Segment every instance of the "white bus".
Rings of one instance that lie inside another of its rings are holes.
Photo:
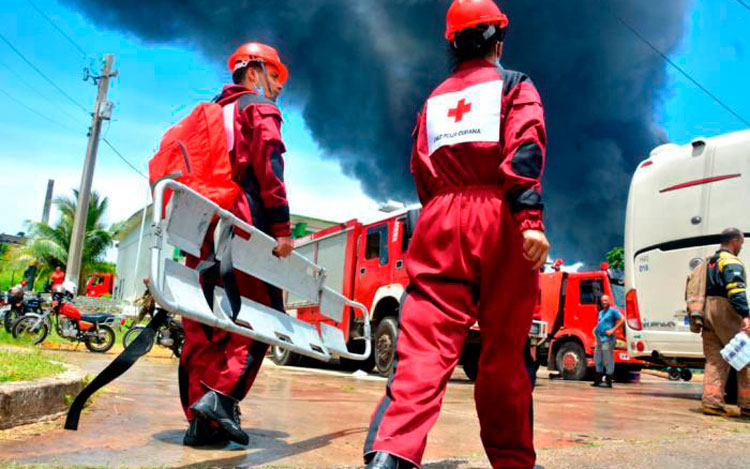
[[[654,149],[646,160],[639,164],[631,181],[626,214],[624,253],[625,257],[626,331],[629,351],[634,356],[672,365],[699,365],[703,363],[701,335],[691,333],[686,319],[684,292],[687,276],[693,266],[716,251],[719,245],[719,233],[726,227],[738,227],[748,236],[750,225],[750,131],[741,131],[709,138],[699,138],[686,145],[665,144]],[[740,255],[744,263],[750,266],[750,244]]]

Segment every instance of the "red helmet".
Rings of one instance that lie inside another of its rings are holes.
[[[255,60],[262,61],[265,65],[269,65],[276,69],[279,74],[279,80],[282,84],[285,83],[288,77],[288,69],[281,61],[275,48],[261,43],[253,42],[242,44],[230,57],[227,64],[230,72],[234,72],[239,65],[237,64],[247,65],[247,62]]]
[[[25,286],[28,284],[28,281],[24,279],[22,281],[21,279],[20,285]]]
[[[504,29],[508,24],[508,19],[493,0],[454,0],[448,10],[446,20],[446,30],[445,37],[450,41],[454,40],[456,33],[468,28],[472,28],[482,24],[486,24],[497,25],[500,29]]]

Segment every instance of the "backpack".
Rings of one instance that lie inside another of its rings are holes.
[[[700,333],[703,327],[703,322],[705,306],[707,283],[708,260],[702,260],[690,273],[687,278],[685,290],[686,311],[688,318],[691,332],[696,333]]]
[[[166,179],[172,179],[184,184],[217,204],[224,209],[230,209],[241,190],[232,178],[232,168],[229,152],[234,146],[234,112],[236,100],[224,107],[221,100],[217,102],[206,102],[198,104],[189,115],[168,130],[161,140],[158,151],[149,162],[149,180],[152,190],[159,181]],[[165,194],[162,210],[166,207],[170,194]],[[234,94],[230,99],[238,97]]]

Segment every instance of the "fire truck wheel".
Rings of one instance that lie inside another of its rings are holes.
[[[379,374],[386,377],[389,376],[393,367],[395,355],[395,346],[398,327],[396,318],[390,316],[381,320],[376,329],[373,342],[374,349],[375,365]]]
[[[677,368],[670,368],[668,371],[668,376],[669,380],[674,381],[679,381],[680,379],[680,370]]]
[[[556,355],[556,364],[557,368],[560,372],[561,377],[566,380],[582,380],[586,376],[587,370],[587,362],[585,352],[582,346],[576,342],[565,342],[559,349]]]
[[[682,380],[687,382],[692,380],[693,375],[691,370],[687,368],[683,368],[680,373],[680,376]]]
[[[339,359],[342,368],[347,371],[354,371],[361,370],[367,372],[372,371],[375,365],[374,354],[371,350],[370,356],[364,360],[352,360],[344,358]],[[360,340],[350,341],[346,348],[353,353],[364,353],[365,342]]]
[[[302,356],[296,353],[292,352],[285,348],[273,345],[271,357],[273,361],[276,365],[283,366],[296,366],[300,363]]]
[[[460,360],[465,374],[472,381],[476,380],[478,372],[478,365],[480,350],[480,344],[466,344]]]

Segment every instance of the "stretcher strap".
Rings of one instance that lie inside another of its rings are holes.
[[[79,421],[80,415],[87,401],[94,393],[126,372],[139,358],[147,353],[155,338],[156,332],[165,322],[168,314],[166,310],[158,309],[152,320],[125,349],[80,392],[69,409],[64,428],[68,430],[77,430]]]
[[[241,308],[241,297],[234,272],[233,267],[231,245],[234,234],[232,225],[226,224],[221,227],[216,249],[222,261],[218,261],[217,257],[212,248],[209,254],[205,260],[201,261],[196,270],[200,273],[203,292],[210,307],[213,308],[214,290],[220,279],[231,308],[232,316],[232,320],[236,320]]]

